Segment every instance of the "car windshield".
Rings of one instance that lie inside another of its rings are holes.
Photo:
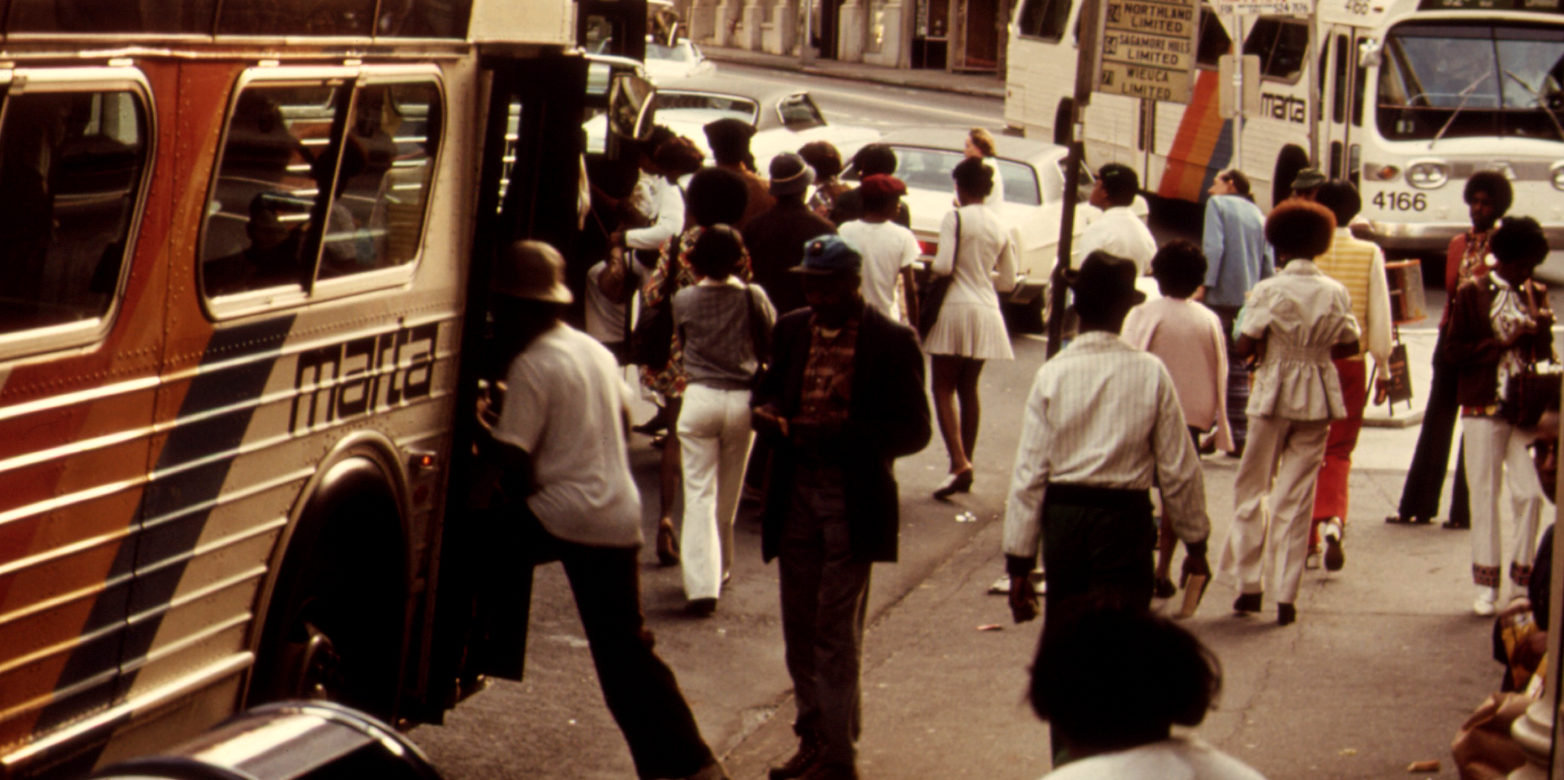
[[[654,98],[659,122],[664,117],[683,123],[702,125],[723,118],[737,118],[754,126],[758,117],[758,104],[753,100],[734,96],[705,93],[694,93],[667,91],[659,91]]]
[[[692,51],[687,44],[677,44],[673,46],[666,46],[654,41],[648,40],[645,50],[646,60],[662,60],[682,63],[689,62],[694,59]]]
[[[897,158],[896,175],[911,189],[934,190],[940,192],[953,192],[952,170],[965,157],[960,151],[912,147],[894,147]],[[1037,207],[1041,202],[1036,175],[1032,166],[1022,162],[996,157],[994,162],[1003,186],[1005,203]]]
[[[1378,82],[1377,126],[1387,139],[1435,141],[1442,138],[1498,136],[1540,137],[1564,140],[1558,120],[1564,113],[1564,28],[1548,25],[1478,24],[1463,22],[1413,22],[1394,27],[1386,38]]]

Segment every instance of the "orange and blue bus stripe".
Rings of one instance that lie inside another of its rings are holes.
[[[1231,163],[1233,146],[1233,122],[1221,117],[1218,92],[1219,76],[1215,70],[1199,70],[1196,75],[1192,98],[1185,107],[1156,192],[1160,197],[1195,202],[1200,201],[1218,173]]]

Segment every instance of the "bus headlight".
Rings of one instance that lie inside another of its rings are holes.
[[[1425,189],[1439,187],[1448,182],[1448,170],[1443,163],[1427,161],[1421,161],[1410,164],[1406,171],[1406,179],[1412,186]]]
[[[1552,184],[1556,190],[1564,190],[1564,161],[1555,163],[1551,168],[1550,175]]]

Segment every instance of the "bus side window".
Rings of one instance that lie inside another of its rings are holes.
[[[1231,52],[1232,41],[1217,15],[1209,5],[1200,5],[1200,25],[1196,56],[1197,66],[1204,69],[1213,70],[1218,68],[1220,57]]]
[[[1062,38],[1071,9],[1072,0],[1023,0],[1023,6],[1019,18],[1018,33],[1023,36],[1043,39],[1052,42],[1057,42]]]
[[[1306,60],[1308,40],[1308,27],[1306,23],[1275,17],[1260,17],[1254,24],[1244,44],[1243,54],[1259,55],[1263,78],[1287,82],[1296,82],[1300,76]]]
[[[218,296],[276,287],[302,288],[313,271],[314,250],[307,246],[311,214],[315,211],[318,196],[317,175],[334,157],[330,132],[340,99],[328,86],[273,86],[252,83],[240,94],[230,117],[216,179],[210,191],[201,246],[201,279],[206,296]]]
[[[413,261],[419,248],[441,125],[440,93],[433,83],[373,84],[358,90],[338,171],[319,275],[322,279],[401,265]]]
[[[0,191],[7,193],[7,205],[0,213],[0,332],[6,333],[99,318],[107,313],[119,284],[147,155],[145,107],[133,92],[43,92],[12,95],[6,101],[0,135]]]

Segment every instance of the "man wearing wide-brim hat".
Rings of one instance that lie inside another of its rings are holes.
[[[897,560],[899,495],[893,469],[894,459],[922,450],[931,436],[930,412],[924,388],[924,360],[913,331],[866,305],[859,291],[861,258],[856,248],[836,235],[813,237],[801,247],[803,260],[796,268],[809,306],[781,317],[773,331],[772,364],[753,396],[752,425],[774,446],[762,525],[763,559],[777,559],[786,666],[795,686],[797,753],[769,772],[771,780],[804,777],[819,780],[856,779],[854,743],[859,733],[859,685],[864,619],[871,564]]]
[[[515,565],[561,561],[572,587],[605,699],[628,744],[640,778],[726,778],[725,773],[702,738],[671,670],[656,655],[644,635],[640,601],[638,552],[642,543],[640,498],[627,461],[625,434],[626,408],[632,396],[611,353],[594,339],[558,320],[573,296],[563,282],[564,260],[553,247],[538,241],[520,241],[506,248],[496,261],[491,286],[495,332],[509,353],[504,401],[487,437],[480,437],[480,454],[503,469],[503,488],[512,501],[501,510],[514,518],[494,529],[504,543],[494,545],[496,558],[487,572],[499,585],[513,581]]]
[[[1037,597],[1028,580],[1041,545],[1046,570],[1047,628],[1088,605],[1148,610],[1153,592],[1153,556],[1158,534],[1148,490],[1160,487],[1164,512],[1188,550],[1183,573],[1210,575],[1205,553],[1209,528],[1199,457],[1190,438],[1172,379],[1159,358],[1130,346],[1117,336],[1128,310],[1145,298],[1133,285],[1138,271],[1133,261],[1098,251],[1087,256],[1080,268],[1060,275],[1073,292],[1081,334],[1038,370],[1027,400],[1004,521],[1003,548],[1011,581],[1010,604],[1017,623],[1037,616]]]

